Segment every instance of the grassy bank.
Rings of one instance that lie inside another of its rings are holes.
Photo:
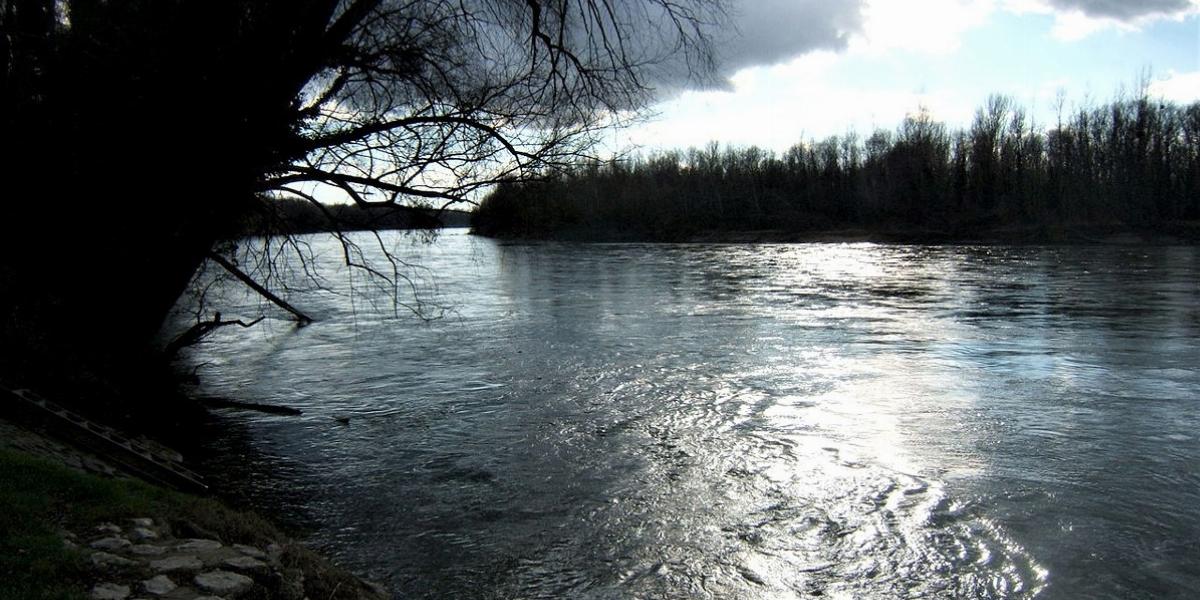
[[[359,580],[297,544],[288,542],[287,536],[260,516],[230,509],[216,500],[175,492],[134,480],[105,478],[78,472],[53,462],[0,447],[0,600],[51,599],[83,599],[99,577],[88,561],[87,538],[94,537],[100,524],[126,522],[134,518],[150,518],[165,525],[175,536],[211,538],[226,543],[262,547],[272,543],[282,544],[281,562],[284,568],[300,572],[304,595],[311,598],[364,598],[372,595]],[[274,597],[269,590],[261,589],[251,596]]]

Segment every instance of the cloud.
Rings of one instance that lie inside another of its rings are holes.
[[[782,64],[765,67],[743,69],[733,79],[734,92],[688,91],[658,107],[669,118],[652,122],[626,133],[621,142],[640,146],[648,150],[674,148],[700,147],[713,140],[737,146],[755,145],[780,153],[797,143],[844,134],[850,129],[865,137],[878,127],[890,130],[901,123],[905,115],[923,107],[929,109],[936,119],[955,124],[969,122],[978,98],[952,90],[931,91],[878,86],[869,81],[848,84],[837,77],[845,56],[831,51],[816,51]]]
[[[1187,103],[1200,101],[1200,70],[1186,73],[1177,73],[1173,72],[1164,78],[1151,82],[1149,89],[1151,96],[1163,98],[1167,100],[1182,103]]]
[[[730,31],[717,36],[718,69],[713,82],[698,87],[729,87],[732,75],[745,68],[781,64],[816,51],[864,50],[875,53],[907,50],[929,54],[948,54],[957,50],[965,33],[984,24],[998,8],[1021,14],[1028,12],[1055,15],[1055,36],[1064,39],[1078,39],[1107,28],[1138,29],[1152,21],[1200,13],[1200,0],[924,0],[918,3],[911,0],[734,0],[730,10]]]
[[[1197,4],[1192,0],[1048,0],[1049,5],[1059,10],[1068,11],[1077,11],[1089,17],[1113,19],[1119,21],[1128,22],[1148,17],[1171,16],[1194,9]]]
[[[993,0],[923,0],[920,4],[906,0],[867,0],[864,10],[864,26],[861,34],[855,41],[854,48],[870,54],[887,55],[897,50],[945,56],[958,50],[967,31],[984,24],[993,11]]]
[[[782,64],[818,51],[841,51],[848,47],[851,37],[862,30],[863,18],[862,9],[869,0],[727,0],[726,11],[707,32],[713,37],[713,65],[696,62],[697,56],[680,53],[668,57],[649,69],[648,81],[655,87],[658,99],[665,100],[677,97],[688,90],[733,90],[733,76],[744,69]],[[656,31],[644,31],[645,39],[654,40]]]
[[[840,1],[824,0],[742,0],[731,11],[735,31],[721,52],[721,72],[727,77],[745,67],[778,64],[817,50],[840,50],[846,48],[851,34],[861,30],[863,0]]]
[[[1054,19],[1053,34],[1055,38],[1066,41],[1076,41],[1097,32],[1114,29],[1129,32],[1141,30],[1148,24],[1165,19],[1181,19],[1193,14],[1200,14],[1200,0],[1003,0],[1002,5],[1008,10],[1017,14],[1029,13],[1053,15]]]

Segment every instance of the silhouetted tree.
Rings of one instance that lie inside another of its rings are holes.
[[[720,15],[719,0],[125,0],[0,0],[0,111],[5,204],[0,246],[0,308],[11,321],[1,334],[6,352],[78,350],[79,356],[120,353],[145,344],[218,239],[236,232],[247,215],[262,211],[272,197],[288,196],[315,201],[314,190],[334,191],[361,205],[436,207],[469,200],[480,187],[561,165],[584,154],[598,132],[652,97],[658,67],[705,69],[707,30]]]

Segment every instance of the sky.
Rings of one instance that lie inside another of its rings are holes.
[[[615,147],[632,146],[646,151],[704,145],[711,141],[738,146],[757,145],[780,153],[798,142],[856,131],[864,136],[877,128],[895,129],[906,115],[923,108],[952,127],[968,126],[976,109],[994,92],[1011,96],[1042,124],[1053,124],[1060,105],[1066,114],[1077,106],[1107,102],[1121,92],[1136,93],[1140,81],[1148,80],[1152,95],[1183,103],[1200,100],[1200,0],[735,0],[730,17],[733,26],[719,44],[723,85],[671,94],[652,107],[652,121],[612,134]]]

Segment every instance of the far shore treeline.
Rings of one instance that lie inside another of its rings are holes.
[[[263,205],[262,210],[249,215],[232,237],[267,235],[298,234],[341,231],[432,229],[443,227],[465,227],[469,225],[470,213],[460,210],[394,205],[362,206],[357,204],[327,204],[306,200],[286,197],[276,199]]]
[[[721,148],[718,144],[624,160],[585,163],[534,181],[501,184],[483,200],[473,220],[474,232],[488,236],[588,240],[690,240],[724,232],[770,231],[800,234],[854,229],[897,240],[922,241],[1008,238],[1014,241],[1069,239],[1072,232],[1154,232],[1194,239],[1200,212],[1200,102],[1184,106],[1142,95],[1063,113],[1051,124],[1035,123],[1026,110],[1006,96],[991,96],[966,129],[952,130],[923,110],[908,116],[894,131],[878,130],[864,138],[854,133],[795,145],[781,156],[759,148]]]

